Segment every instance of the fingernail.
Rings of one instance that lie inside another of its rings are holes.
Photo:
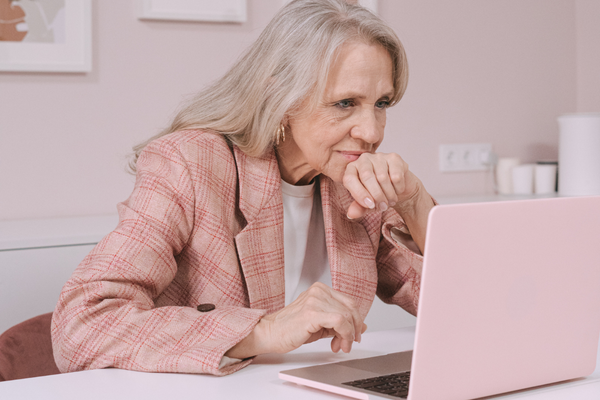
[[[393,201],[391,202],[390,202],[389,206],[392,207],[396,205],[397,203]]]
[[[365,198],[364,202],[366,206],[370,209],[373,209],[375,207],[375,203],[369,198]]]
[[[347,213],[347,217],[349,220],[353,220],[353,218],[351,218]]]
[[[381,202],[379,205],[379,209],[384,212],[385,211],[389,208],[388,207],[386,203],[385,202]]]

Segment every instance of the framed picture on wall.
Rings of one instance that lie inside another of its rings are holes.
[[[168,20],[191,21],[228,22],[236,22],[240,23],[246,21],[246,0],[138,0],[138,13],[139,19],[150,20]]]
[[[369,9],[374,13],[377,14],[378,12],[378,0],[357,0],[358,3],[363,6]],[[282,1],[284,5],[290,2],[292,0],[282,0]]]
[[[0,0],[0,71],[75,72],[89,72],[91,68],[91,0]]]

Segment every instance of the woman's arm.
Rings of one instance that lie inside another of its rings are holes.
[[[199,153],[208,160],[216,154],[220,159],[219,182],[235,191],[235,167],[230,175],[224,172],[223,161],[231,152],[223,141],[219,146],[207,140],[194,148],[190,136],[166,137],[148,146],[138,161],[138,174],[134,191],[127,201],[119,205],[120,222],[118,227],[98,244],[77,269],[63,289],[53,317],[52,336],[56,361],[62,372],[111,367],[143,371],[227,374],[245,366],[250,361],[218,369],[223,354],[249,334],[264,314],[264,310],[250,309],[244,304],[243,281],[234,273],[239,273],[234,245],[219,247],[222,266],[215,268],[216,263],[207,250],[196,247],[189,253],[190,240],[208,247],[213,243],[201,238],[208,235],[214,241],[216,236],[199,233],[197,227],[207,225],[206,219],[216,215],[208,226],[216,226],[224,205],[222,191],[213,195],[206,190],[201,201],[194,191],[202,179],[212,179],[207,172],[199,178],[198,162],[189,162],[193,154]],[[223,290],[204,284],[201,291],[193,291],[184,283],[195,277],[195,285],[208,282],[199,277],[209,270],[211,277],[227,284],[227,297],[212,311],[203,313],[196,310],[198,297],[219,299],[223,297]],[[184,264],[188,274],[177,281]],[[221,235],[221,240],[227,243],[227,238]]]

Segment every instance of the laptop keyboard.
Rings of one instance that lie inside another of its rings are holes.
[[[408,394],[408,389],[410,377],[410,371],[404,372],[353,381],[342,383],[346,385],[388,395],[394,397],[403,398],[407,398]]]

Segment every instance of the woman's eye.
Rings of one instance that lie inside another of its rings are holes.
[[[347,100],[342,100],[336,103],[336,106],[340,108],[344,109],[348,108],[352,106],[352,102],[353,101],[345,99]]]
[[[376,103],[376,107],[382,109],[389,107],[389,101],[385,100],[381,100]]]

